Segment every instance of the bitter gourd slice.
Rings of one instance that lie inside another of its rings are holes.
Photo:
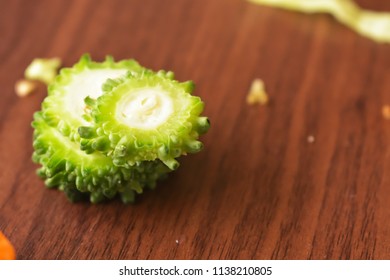
[[[87,196],[93,203],[119,195],[123,202],[133,202],[136,193],[140,193],[146,188],[154,188],[157,181],[179,165],[175,158],[188,152],[197,152],[203,146],[197,139],[199,135],[207,131],[209,124],[208,118],[199,116],[203,109],[203,102],[197,97],[191,95],[194,86],[192,82],[180,83],[174,80],[172,72],[159,71],[155,73],[142,67],[134,59],[115,62],[110,56],[102,63],[93,62],[87,54],[74,66],[62,70],[53,83],[49,84],[49,93],[43,102],[42,110],[34,114],[34,139],[33,143],[34,149],[33,160],[41,166],[37,172],[45,181],[46,186],[50,188],[56,187],[64,192],[73,201]]]
[[[145,161],[134,166],[130,169],[116,166],[112,164],[112,158],[106,156],[98,152],[87,154],[79,149],[79,145],[62,134],[55,128],[46,123],[42,116],[42,112],[38,112],[34,114],[34,120],[32,124],[34,128],[34,138],[33,145],[34,149],[33,160],[42,166],[37,172],[39,176],[45,179],[46,186],[50,188],[56,187],[65,192],[69,199],[73,201],[89,196],[90,200],[95,203],[99,202],[106,198],[110,199],[119,194],[124,202],[133,202],[136,193],[141,193],[145,187],[153,188],[157,180],[165,176],[169,169],[160,161]]]
[[[43,118],[52,126],[56,126],[61,133],[66,136],[75,141],[80,140],[77,131],[79,126],[88,124],[89,120],[86,113],[89,108],[84,102],[85,97],[96,98],[102,94],[101,85],[109,78],[116,78],[127,73],[127,71],[134,72],[144,70],[135,60],[123,60],[116,63],[110,55],[104,62],[95,62],[91,60],[89,55],[85,55],[71,68],[63,68],[53,83],[48,86],[48,95],[42,103]]]
[[[87,99],[86,103],[91,107],[91,115],[95,124],[91,126],[80,126],[79,131],[81,138],[81,149],[88,151],[100,151],[112,158],[115,165],[119,166],[130,167],[138,162],[160,160],[173,171],[180,165],[175,158],[188,153],[195,153],[202,149],[203,145],[198,139],[199,135],[206,132],[209,127],[209,120],[205,117],[200,116],[204,108],[204,104],[199,97],[191,95],[195,85],[190,81],[181,83],[173,79],[173,73],[161,71],[156,73],[148,70],[140,72],[130,72],[124,77],[117,79],[109,79],[103,86],[104,94],[95,100]]]

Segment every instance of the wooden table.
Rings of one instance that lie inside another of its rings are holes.
[[[390,123],[381,114],[382,106],[390,103],[390,45],[378,44],[356,34],[327,15],[311,16],[254,5],[242,0],[169,0],[96,1],[0,0],[0,228],[14,244],[19,259],[384,259],[390,259]],[[191,79],[197,83],[196,93],[206,102],[205,114],[210,117],[212,128],[203,138],[206,147],[201,153],[182,158],[180,169],[154,191],[147,192],[133,205],[127,206],[118,201],[95,205],[87,203],[71,204],[61,192],[46,189],[35,173],[37,166],[32,163],[32,114],[39,109],[46,92],[44,86],[28,98],[18,98],[14,92],[14,82],[22,77],[25,67],[36,57],[62,57],[65,66],[71,66],[86,51],[97,61],[111,53],[116,59],[134,58],[150,69],[172,69],[180,81]],[[251,81],[256,78],[263,78],[271,101],[268,106],[249,106],[245,100]],[[390,2],[378,0],[360,0],[360,4],[372,9],[390,10]],[[315,142],[309,143],[308,136],[314,136]]]

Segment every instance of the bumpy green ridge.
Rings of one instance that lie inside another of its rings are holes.
[[[130,169],[114,166],[111,158],[97,152],[91,154],[87,154],[80,150],[78,145],[60,133],[56,128],[51,126],[46,123],[42,116],[42,112],[38,112],[34,114],[34,120],[32,124],[34,128],[34,135],[33,148],[34,146],[33,161],[43,166],[37,172],[39,176],[45,179],[45,183],[48,188],[58,187],[60,190],[64,191],[70,200],[75,201],[89,196],[91,202],[96,203],[106,199],[110,199],[118,194],[124,202],[133,202],[136,193],[142,193],[144,188],[154,188],[157,180],[165,176],[169,169],[164,164],[159,161],[145,161],[134,166]]]
[[[55,79],[54,83],[50,84],[48,88],[48,95],[42,103],[42,115],[46,122],[52,126],[56,126],[61,133],[66,136],[75,141],[80,140],[76,129],[80,126],[88,124],[91,120],[88,116],[89,106],[82,101],[89,96],[97,98],[102,93],[101,86],[108,78],[117,78],[126,74],[127,71],[134,72],[138,72],[144,70],[135,60],[124,60],[116,62],[109,56],[102,62],[96,62],[92,61],[89,55],[84,55],[72,68],[63,68]]]
[[[209,127],[208,118],[200,116],[204,108],[204,104],[199,97],[191,95],[195,85],[191,81],[182,83],[173,79],[173,73],[161,71],[156,73],[148,70],[139,72],[130,72],[124,77],[117,79],[109,79],[103,86],[104,94],[94,100],[86,99],[86,105],[91,106],[91,114],[94,124],[80,127],[78,131],[81,137],[81,149],[88,152],[99,151],[112,158],[115,165],[130,168],[139,162],[146,161],[160,160],[173,171],[180,165],[176,158],[183,155],[200,151],[204,145],[198,139],[199,135],[205,133]]]

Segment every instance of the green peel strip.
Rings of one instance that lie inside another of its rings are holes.
[[[328,13],[332,15],[340,22],[354,30],[356,32],[363,36],[380,43],[390,43],[390,12],[377,12],[363,9],[357,5],[354,1],[350,0],[247,0],[257,4],[281,8],[307,13]]]

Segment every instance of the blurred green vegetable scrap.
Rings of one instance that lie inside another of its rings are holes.
[[[340,22],[349,27],[361,35],[380,43],[390,43],[390,12],[379,12],[363,9],[356,4],[353,0],[249,0],[249,1],[257,4],[270,6],[292,10],[307,13],[328,13],[332,15]]]
[[[52,58],[48,59],[44,58],[35,58],[27,68],[25,71],[25,78],[28,80],[37,80],[47,84],[49,84],[54,81],[54,80],[57,75],[57,71],[61,65],[61,60],[58,58]]]

